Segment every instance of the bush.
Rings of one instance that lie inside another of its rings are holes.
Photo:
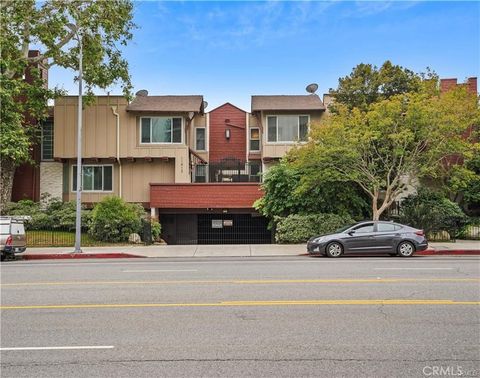
[[[284,218],[278,217],[275,218],[276,228],[275,238],[278,243],[299,243],[306,242],[310,237],[330,233],[341,227],[354,222],[354,221],[349,215],[343,216],[325,213],[323,214],[301,215],[290,215]]]
[[[152,237],[154,241],[160,241],[161,231],[161,224],[157,221],[152,221],[151,225],[151,229]]]
[[[138,206],[134,204],[129,204],[119,197],[113,196],[106,197],[94,207],[92,213],[92,218],[89,228],[89,232],[91,236],[98,240],[104,241],[115,242],[128,241],[128,238],[131,233],[139,233],[141,229],[141,223],[140,210]],[[142,208],[142,215],[145,213]]]
[[[400,222],[425,231],[428,236],[443,231],[447,231],[453,238],[467,222],[467,218],[459,206],[459,205],[442,196],[441,194],[424,189],[421,189],[417,195],[411,195],[404,200],[401,205]]]

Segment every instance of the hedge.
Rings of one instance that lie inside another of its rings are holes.
[[[345,225],[354,223],[354,220],[349,216],[343,216],[335,214],[319,213],[320,214],[301,215],[293,214],[284,218],[280,217],[275,218],[276,229],[275,238],[277,243],[303,243],[313,236],[331,233]]]

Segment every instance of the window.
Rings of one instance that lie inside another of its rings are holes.
[[[364,224],[354,229],[355,231],[355,233],[369,233],[373,232],[374,226],[373,224]]]
[[[112,191],[113,183],[113,165],[83,165],[82,168],[83,173],[82,177],[83,187],[83,191]],[[77,166],[73,166],[72,175],[72,191],[76,191],[77,187]]]
[[[205,165],[200,165],[200,164],[195,166],[195,182],[206,182],[206,170],[207,166]]]
[[[140,127],[141,133],[140,137],[141,143],[147,144],[150,143],[182,143],[182,117],[142,117],[140,120]]]
[[[380,232],[392,232],[397,230],[401,227],[399,226],[394,224],[384,223],[378,223],[377,226],[377,231]]]
[[[41,131],[41,160],[53,160],[53,122],[47,121],[42,124]]]
[[[205,128],[196,128],[196,150],[199,151],[204,151],[206,150],[205,145]]]
[[[306,141],[308,136],[309,115],[280,115],[278,116],[267,116],[268,142],[285,142]]]
[[[251,128],[250,131],[250,145],[249,147],[250,151],[260,151],[260,132],[259,128]]]

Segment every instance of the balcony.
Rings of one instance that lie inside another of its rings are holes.
[[[197,162],[192,165],[192,183],[261,183],[262,174],[262,165],[260,161],[251,161],[247,162],[236,159],[225,159],[219,162],[209,162],[211,163]]]

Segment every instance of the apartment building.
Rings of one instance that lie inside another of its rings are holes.
[[[130,103],[121,96],[99,96],[83,112],[83,181],[82,202],[92,205],[108,195],[116,194],[129,202],[140,203],[162,222],[163,238],[170,244],[270,243],[273,237],[267,227],[267,220],[254,210],[253,203],[262,196],[261,186],[262,173],[296,144],[306,141],[310,124],[320,120],[326,108],[316,94],[292,96],[252,96],[250,113],[228,102],[210,111],[206,111],[206,103],[201,95],[181,96],[151,96],[145,91],[139,91]],[[66,201],[74,200],[76,193],[77,99],[74,95],[56,99],[54,108],[53,149],[54,156],[45,179],[50,183],[50,193]]]

